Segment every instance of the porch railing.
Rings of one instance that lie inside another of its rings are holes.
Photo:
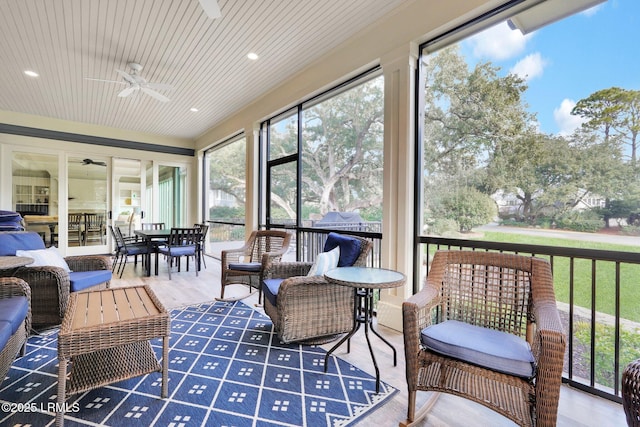
[[[430,237],[421,237],[418,241],[417,253],[421,260],[415,277],[425,278],[434,252],[439,249],[496,251],[535,256],[549,260],[554,276],[554,283],[558,305],[567,336],[567,345],[563,381],[577,388],[614,401],[621,402],[620,382],[622,370],[630,361],[640,357],[640,324],[620,314],[636,311],[637,307],[629,307],[633,295],[638,287],[638,273],[640,269],[640,253],[535,245]],[[414,293],[423,286],[423,280],[415,280]]]

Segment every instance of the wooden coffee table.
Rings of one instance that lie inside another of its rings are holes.
[[[168,351],[170,331],[170,316],[148,286],[137,286],[88,292],[72,293],[67,311],[64,317],[58,337],[58,411],[55,424],[62,427],[64,420],[63,410],[66,396],[90,390],[112,383],[156,371],[162,371],[162,384],[161,397],[168,397]],[[161,367],[148,340],[163,337],[162,367]],[[72,364],[69,377],[67,381],[67,364],[70,360]]]

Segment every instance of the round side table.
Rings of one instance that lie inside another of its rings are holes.
[[[394,367],[397,365],[397,353],[393,345],[378,333],[373,326],[374,290],[379,289],[384,289],[402,286],[406,279],[405,275],[399,272],[387,269],[363,267],[340,267],[327,272],[324,276],[328,282],[354,288],[354,328],[326,353],[324,361],[324,371],[327,372],[328,364],[328,359],[331,353],[346,341],[350,339],[359,328],[361,324],[364,325],[364,332],[376,374],[376,393],[379,393],[380,377],[379,370],[369,336],[369,329],[388,346],[393,350]]]

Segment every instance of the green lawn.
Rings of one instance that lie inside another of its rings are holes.
[[[512,233],[487,232],[475,239],[481,240],[508,243],[518,243],[536,245],[557,246],[632,252],[640,252],[640,246],[633,246],[582,241],[558,238],[540,237]],[[621,302],[620,311],[622,318],[640,322],[640,265],[630,264],[622,264],[620,270],[620,298]],[[598,261],[596,265],[596,284],[595,295],[597,311],[613,315],[615,314],[615,263]],[[592,303],[592,263],[588,260],[574,260],[574,301],[577,306],[590,308]],[[557,301],[569,303],[569,259],[555,256],[554,261],[554,281]]]

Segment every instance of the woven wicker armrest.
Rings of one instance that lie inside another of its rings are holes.
[[[413,360],[420,349],[420,336],[422,329],[430,325],[432,321],[431,310],[441,302],[436,288],[427,285],[419,292],[412,296],[403,303],[403,330],[406,360]]]
[[[69,274],[61,267],[43,266],[41,267],[21,267],[15,270],[12,275],[20,278],[29,284],[31,291],[31,307],[34,313],[49,313],[54,314],[61,319],[66,311],[68,304],[70,292],[70,283]],[[33,318],[34,324],[47,323],[44,319],[50,319],[49,315],[42,318],[38,315]]]
[[[280,286],[278,293],[278,298],[286,298],[281,300],[285,304],[287,298],[296,298],[295,293],[298,292],[307,292],[311,294],[315,294],[310,288],[321,285],[325,286],[330,285],[323,276],[301,276],[293,276],[285,279]]]
[[[0,299],[8,298],[16,296],[25,296],[30,302],[31,296],[31,291],[29,285],[23,280],[19,278],[15,277],[5,277],[0,279]]]
[[[266,278],[288,278],[300,276],[306,277],[313,264],[309,262],[271,262],[271,259],[265,266],[263,270],[264,276]]]
[[[283,342],[304,341],[308,343],[315,342],[327,342],[325,337],[347,332],[352,329],[354,321],[353,317],[354,289],[349,287],[328,283],[323,276],[296,276],[285,279],[281,284],[278,292],[277,317],[276,327]]]
[[[538,425],[549,425],[555,422],[560,389],[566,344],[566,338],[555,303],[545,302],[534,307],[536,322],[536,328],[533,339],[532,349],[537,368],[536,377],[536,401]]]
[[[28,335],[31,329],[31,321],[32,317],[31,312],[31,290],[27,282],[17,277],[5,277],[0,279],[0,299],[4,299],[16,296],[25,296],[29,304],[29,307],[25,321],[25,327]]]
[[[107,270],[112,268],[111,258],[107,256],[99,255],[85,255],[81,256],[69,256],[64,258],[72,271],[84,271]]]

